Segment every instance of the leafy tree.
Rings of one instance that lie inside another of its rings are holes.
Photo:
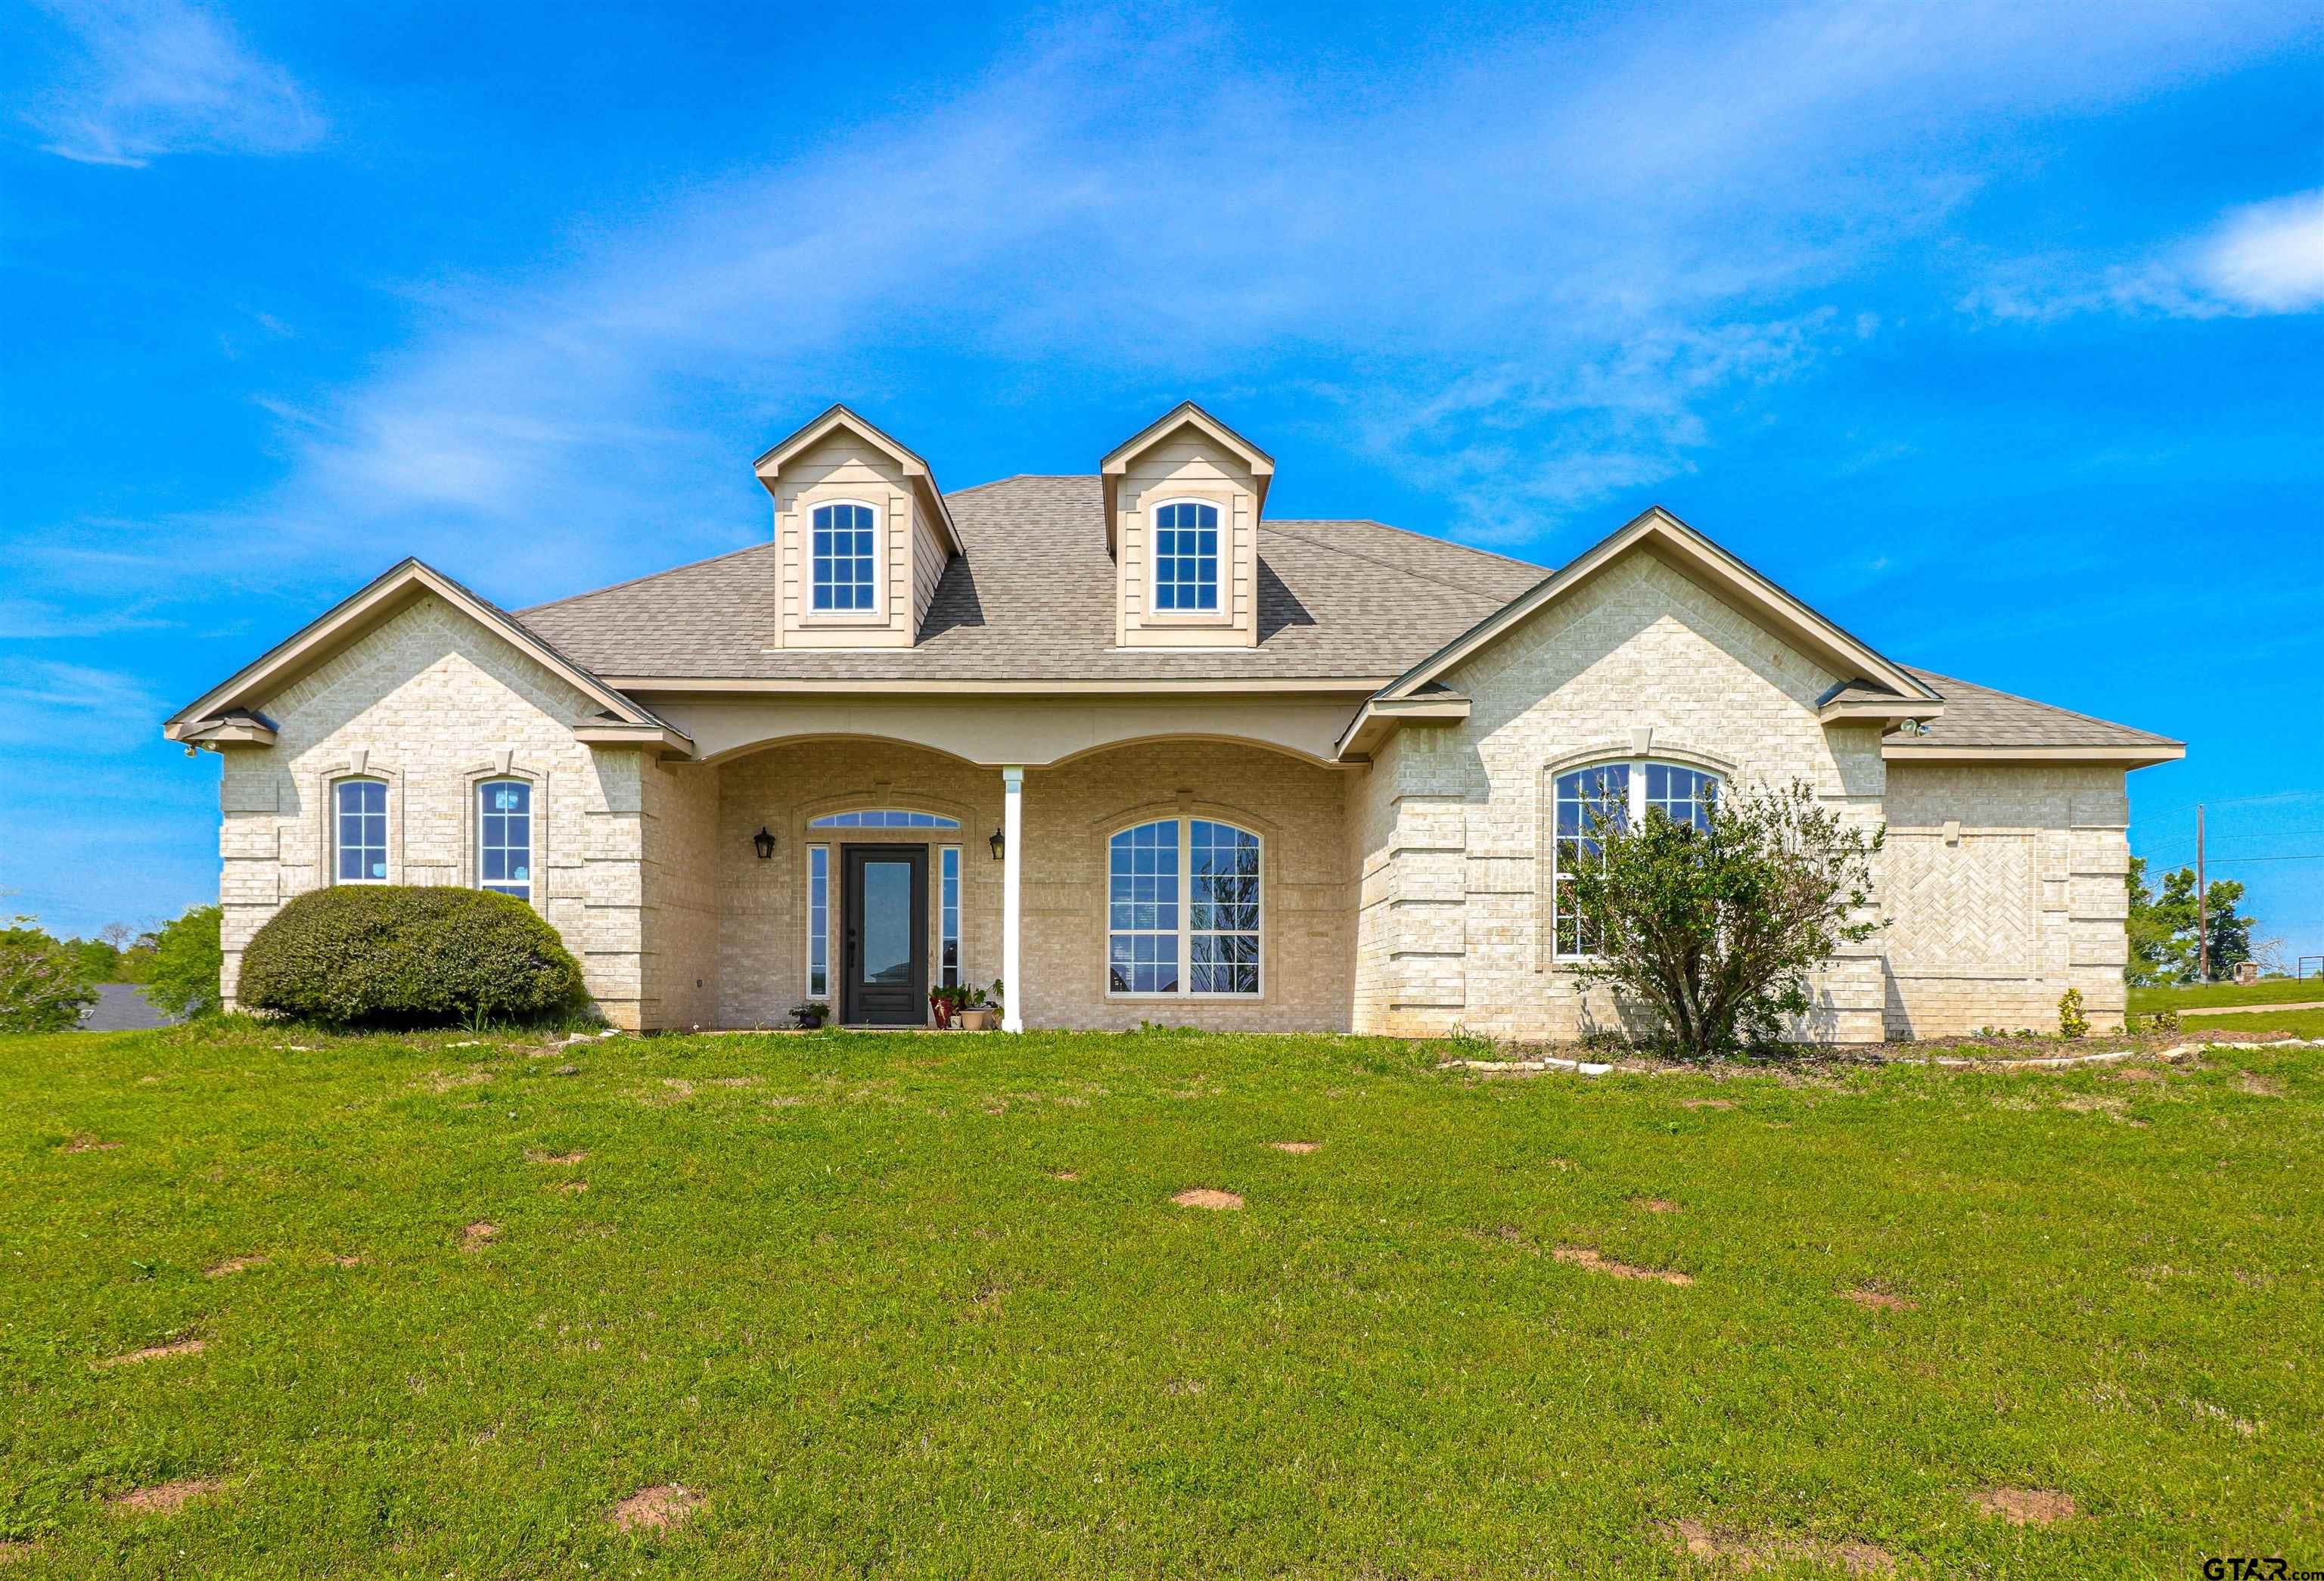
[[[0,1032],[51,1032],[77,1027],[83,1011],[99,997],[85,972],[77,947],[40,930],[30,916],[17,916],[9,928],[0,929]]]
[[[83,976],[91,982],[103,983],[121,980],[117,976],[120,952],[111,944],[101,939],[73,939],[66,942],[75,952],[80,963]]]
[[[1673,1043],[1702,1056],[1775,1040],[1792,1019],[1811,1010],[1810,977],[1845,943],[1861,942],[1884,924],[1859,917],[1871,900],[1870,864],[1886,830],[1868,832],[1818,804],[1811,786],[1796,781],[1787,787],[1731,787],[1712,805],[1704,828],[1673,821],[1657,807],[1634,824],[1621,806],[1602,803],[1584,819],[1588,833],[1561,851],[1561,875],[1571,875],[1564,896],[1598,951],[1576,974],[1656,1009]]]
[[[2193,982],[2200,977],[2202,963],[2200,947],[2203,921],[2197,901],[2196,875],[2190,867],[2164,873],[2160,896],[2152,895],[2144,881],[2144,859],[2133,858],[2128,879],[2130,911],[2126,925],[2130,948],[2126,977],[2135,986]],[[2254,957],[2252,933],[2257,919],[2236,909],[2246,891],[2240,881],[2213,880],[2208,887],[2209,967],[2213,979],[2230,977],[2236,963]]]
[[[2174,923],[2160,910],[2146,875],[2146,859],[2132,856],[2127,874],[2128,912],[2126,926],[2128,949],[2125,977],[2129,986],[2150,987],[2175,981]]]
[[[220,933],[222,912],[217,905],[193,906],[158,933],[151,967],[144,980],[147,999],[172,1015],[189,1017],[211,1014],[219,1009],[222,954]]]

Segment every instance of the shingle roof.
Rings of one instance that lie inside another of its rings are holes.
[[[514,619],[573,661],[601,676],[730,680],[1139,681],[1380,678],[1404,672],[1536,585],[1549,573],[1538,565],[1368,520],[1270,520],[1259,529],[1260,642],[1257,648],[1120,651],[1113,647],[1113,565],[1104,543],[1100,479],[1093,476],[1018,476],[946,496],[967,551],[948,565],[912,648],[838,650],[773,649],[779,600],[779,563],[771,542],[516,612]],[[1910,670],[1945,700],[1926,737],[1890,739],[1896,748],[2179,748],[2172,740],[1923,670]],[[1858,678],[1828,694],[1872,699],[1891,694]]]
[[[1890,743],[1900,752],[1923,748],[2036,748],[2077,747],[2179,749],[2184,743],[2165,737],[1917,668],[1912,673],[1943,696],[1943,713],[1927,723],[1927,735]]]
[[[1259,531],[1259,645],[1256,649],[1115,650],[1112,563],[1104,543],[1099,479],[1090,476],[1030,476],[958,491],[946,496],[967,549],[947,565],[912,648],[834,650],[771,649],[779,617],[779,565],[770,543],[518,612],[528,628],[599,675],[714,679],[1173,680],[1386,677],[1434,649],[1547,574],[1542,567],[1370,521],[1267,521]]]

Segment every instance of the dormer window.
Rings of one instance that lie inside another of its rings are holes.
[[[816,612],[872,611],[877,610],[877,514],[873,507],[860,502],[842,501],[818,506],[812,512],[812,602]]]
[[[1194,501],[1167,501],[1154,509],[1154,609],[1157,611],[1216,611],[1219,608],[1219,510],[1213,503]]]

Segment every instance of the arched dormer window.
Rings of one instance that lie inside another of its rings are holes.
[[[366,777],[339,779],[333,785],[335,881],[340,883],[385,883],[389,877],[387,801],[388,788],[385,781]]]
[[[871,611],[878,610],[878,513],[874,507],[859,501],[835,501],[816,507],[811,515],[811,607],[817,613]]]
[[[1247,997],[1259,995],[1261,979],[1262,899],[1259,836],[1231,824],[1204,818],[1172,818],[1120,830],[1109,841],[1108,992],[1115,995]]]
[[[1720,782],[1716,774],[1682,765],[1643,759],[1587,765],[1555,777],[1551,924],[1558,959],[1581,959],[1594,953],[1598,941],[1567,901],[1572,871],[1600,855],[1600,832],[1612,824],[1642,819],[1654,808],[1674,821],[1708,831]]]
[[[1157,611],[1216,611],[1220,607],[1219,508],[1203,500],[1164,502],[1154,509],[1153,608]]]

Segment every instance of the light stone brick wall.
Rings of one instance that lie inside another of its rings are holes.
[[[570,725],[599,706],[503,639],[431,596],[403,610],[259,706],[279,728],[274,746],[223,752],[220,899],[226,1000],[232,1005],[244,947],[290,897],[331,881],[331,786],[362,751],[365,773],[388,783],[390,881],[418,886],[475,882],[473,786],[496,774],[500,759],[535,786],[535,903],[582,963],[590,994],[615,1025],[638,1025],[642,1016],[641,942],[649,930],[641,870],[644,755],[632,749],[596,753],[573,739]]]
[[[1558,768],[1600,758],[1671,757],[1777,783],[1799,777],[1849,817],[1891,829],[1877,876],[1887,930],[1823,972],[1803,1034],[1845,1041],[2055,1023],[2057,997],[2073,985],[2099,1027],[2120,1022],[2127,807],[2121,769],[2079,764],[1884,764],[1873,725],[1821,726],[1813,700],[1835,677],[1646,554],[1618,565],[1446,678],[1476,704],[1465,722],[1402,729],[1365,768],[1337,770],[1253,746],[1206,741],[1138,742],[1026,773],[1023,1013],[1031,1026],[1127,1027],[1143,1021],[1224,1028],[1439,1034],[1460,1026],[1511,1036],[1567,1038],[1623,1016],[1548,958],[1546,782]],[[500,765],[536,784],[536,903],[582,961],[590,992],[614,1025],[647,1028],[779,1024],[805,995],[807,820],[851,807],[907,806],[958,818],[961,863],[964,979],[982,986],[999,975],[1001,873],[985,841],[1002,816],[999,769],[894,741],[798,740],[720,764],[663,763],[640,749],[589,749],[570,731],[595,704],[488,630],[433,598],[414,603],[262,705],[281,731],[276,746],[224,753],[221,890],[228,1002],[247,940],[290,896],[327,881],[329,786],[354,760],[390,785],[390,878],[413,884],[473,882],[473,786]],[[1105,988],[1105,839],[1128,823],[1174,815],[1217,816],[1254,830],[1264,840],[1265,992],[1256,1002],[1113,998]],[[835,928],[844,843],[908,841],[914,831],[829,833]],[[761,862],[750,841],[762,824],[779,838],[774,859]],[[931,855],[930,959],[938,919]]]
[[[1262,749],[1205,741],[1118,747],[1052,768],[1028,768],[1023,794],[1024,987],[1020,1007],[1028,1026],[1134,1027],[1141,1021],[1237,1029],[1344,1030],[1350,1024],[1349,902],[1341,773]],[[721,1019],[729,1025],[779,1025],[806,993],[807,847],[830,846],[831,928],[838,929],[841,850],[847,842],[929,844],[931,962],[936,961],[937,846],[956,842],[962,850],[962,960],[964,981],[984,987],[1000,975],[1002,866],[991,859],[987,839],[1002,819],[1000,771],[899,743],[800,741],[733,760],[722,767],[715,851],[722,915],[718,970]],[[1105,840],[1124,823],[1180,813],[1231,819],[1263,838],[1264,991],[1256,1002],[1110,998],[1105,992]],[[896,806],[957,818],[959,834],[906,830],[807,831],[807,820],[829,812]],[[762,826],[779,837],[775,857],[760,861],[750,839]],[[826,998],[837,1014],[840,950],[836,936],[828,944],[834,976]]]
[[[1354,1025],[1361,1031],[1436,1035],[1458,1027],[1511,1037],[1571,1039],[1595,1025],[1637,1029],[1602,988],[1586,992],[1550,957],[1550,781],[1558,770],[1604,758],[1661,758],[1716,768],[1731,779],[1808,783],[1823,804],[1867,829],[1892,821],[1894,845],[1875,875],[1885,932],[1844,951],[1814,982],[1815,1007],[1795,1033],[1843,1043],[1970,1030],[1987,1022],[2054,1027],[2056,999],[2069,981],[2081,988],[2097,1024],[2120,1018],[2121,771],[2068,765],[1991,765],[1961,771],[1884,764],[1875,725],[1821,725],[1815,701],[1838,677],[1647,553],[1624,559],[1444,678],[1474,700],[1472,717],[1453,726],[1409,726],[1394,735],[1351,792],[1352,864],[1360,878]],[[1972,826],[1969,857],[1928,855],[1927,827],[1950,818]]]
[[[1895,923],[1885,937],[1885,1022],[1890,1034],[1927,1036],[1973,1031],[1984,1025],[2055,1030],[2059,999],[2069,988],[2078,988],[2094,1028],[2118,1029],[2126,1005],[2128,803],[2124,769],[2101,763],[1890,763],[1882,889]]]

